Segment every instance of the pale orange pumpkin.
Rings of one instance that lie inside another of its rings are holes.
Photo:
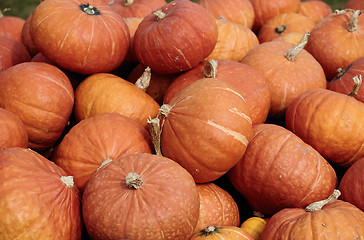
[[[300,9],[299,13],[306,16],[312,20],[315,24],[317,24],[323,19],[330,15],[333,11],[328,3],[324,1],[320,0],[311,0],[309,1],[302,1],[300,5]]]

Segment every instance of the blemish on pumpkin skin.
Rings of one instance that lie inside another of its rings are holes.
[[[225,133],[226,134],[231,136],[235,139],[240,142],[245,146],[249,145],[248,144],[248,141],[246,137],[243,135],[237,132],[227,128],[223,126],[213,122],[212,120],[208,120],[207,123],[208,124],[219,129]]]

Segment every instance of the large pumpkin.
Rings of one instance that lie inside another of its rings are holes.
[[[315,150],[290,131],[280,126],[272,124],[259,124],[253,126],[253,136],[242,159],[229,171],[229,178],[234,187],[246,198],[249,204],[254,210],[266,215],[271,215],[284,208],[291,207],[305,207],[312,202],[327,198],[334,190],[337,183],[337,179],[335,171],[325,159]]]
[[[14,65],[25,62],[29,62],[31,61],[31,57],[28,51],[24,45],[20,42],[11,37],[3,35],[0,35],[0,72],[1,72]]]
[[[164,0],[102,0],[105,2],[109,4],[112,8],[117,13],[124,18],[143,18],[150,13],[155,10],[163,6],[168,3]]]
[[[16,115],[11,112],[6,110],[7,109],[0,108],[0,127],[1,131],[0,140],[0,149],[10,147],[21,147],[25,148],[28,147],[28,136],[26,128],[24,124]]]
[[[152,144],[148,132],[140,125],[129,118],[117,113],[105,113],[88,118],[76,124],[65,136],[55,150],[52,156],[52,160],[69,174],[74,176],[75,184],[82,193],[89,179],[93,173],[104,165],[115,159],[132,154],[139,153],[152,153]]]
[[[20,118],[26,126],[29,139],[29,147],[35,150],[44,150],[50,148],[59,138],[65,129],[71,115],[74,103],[74,92],[69,79],[61,70],[54,66],[46,63],[34,62],[26,62],[11,67],[0,73],[0,107],[12,112]]]
[[[218,179],[234,166],[240,159],[243,155],[251,137],[252,131],[252,122],[250,116],[250,110],[244,99],[233,86],[225,81],[215,78],[202,78],[190,84],[181,91],[167,104],[162,105],[159,115],[161,116],[161,134],[160,141],[161,151],[163,155],[179,163],[191,173],[197,183],[203,183]],[[154,144],[158,147],[157,140]],[[154,123],[159,123],[153,119]]]
[[[158,73],[175,73],[188,70],[196,66],[206,57],[212,52],[217,42],[218,32],[215,19],[201,6],[188,0],[175,0],[146,16],[140,24],[134,35],[134,48],[135,54],[139,62],[145,67],[149,66],[154,71]]]
[[[30,34],[36,48],[54,63],[63,68],[75,72],[86,74],[91,74],[101,72],[108,72],[118,67],[124,59],[129,49],[129,33],[128,28],[122,17],[112,10],[112,8],[102,1],[96,0],[85,1],[79,0],[53,0],[51,1],[42,1],[33,12],[30,22]]]
[[[92,175],[83,195],[82,201],[84,222],[87,230],[92,239],[124,239],[143,240],[147,239],[162,240],[184,240],[189,239],[193,232],[199,216],[199,195],[195,184],[190,174],[178,164],[165,157],[145,153],[130,155],[113,161]]]
[[[324,157],[331,162],[341,166],[348,167],[356,161],[364,156],[364,121],[364,103],[358,101],[353,97],[340,93],[325,89],[313,89],[305,92],[292,101],[287,110],[285,119],[286,127],[292,131],[304,141],[314,148]]]
[[[63,169],[39,154],[29,149],[19,148],[8,148],[0,151],[0,216],[0,239],[5,240],[21,239],[34,240],[68,240],[72,239],[77,240],[81,240],[82,223],[80,207],[80,196],[77,188],[73,183],[72,176],[67,175]]]

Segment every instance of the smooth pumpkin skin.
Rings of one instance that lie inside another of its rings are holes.
[[[28,51],[31,57],[34,57],[38,52],[39,54],[38,48],[37,50],[31,38],[30,31],[29,26],[30,28],[30,22],[32,14],[30,14],[27,19],[26,19],[22,29],[21,36],[21,41]]]
[[[253,136],[242,159],[229,171],[229,179],[232,184],[245,198],[253,209],[265,215],[271,215],[284,208],[291,207],[305,207],[312,202],[324,199],[331,195],[337,184],[337,179],[335,171],[327,161],[315,150],[290,131],[280,126],[272,124],[259,124],[253,126]]]
[[[192,234],[197,222],[199,214],[199,197],[197,189],[192,177],[185,169],[170,159],[157,155],[144,153],[131,155],[113,161],[92,175],[83,195],[82,202],[85,225],[90,236],[94,239],[133,239],[137,240],[154,239],[170,239],[183,240],[188,239]],[[135,173],[139,174],[143,182],[142,186],[138,189],[131,189],[127,187],[125,179],[128,173]],[[108,196],[107,202],[104,197]]]
[[[272,40],[280,36],[290,33],[299,33],[303,36],[306,31],[310,31],[314,28],[315,24],[311,19],[301,14],[297,13],[283,13],[271,18],[264,23],[260,29],[257,35],[260,43],[267,42]],[[279,30],[280,26],[284,28],[284,30]]]
[[[266,80],[271,93],[271,105],[269,115],[273,117],[284,117],[284,114],[288,106],[292,100],[309,89],[320,88],[326,88],[326,77],[322,67],[314,57],[304,49],[299,52],[297,58],[293,61],[288,60],[285,56],[285,53],[296,45],[294,45],[288,42],[278,41],[271,41],[260,44],[249,51],[248,53],[240,62],[244,63],[257,70]]]
[[[149,134],[145,128],[129,118],[117,113],[105,113],[93,116],[82,121],[73,126],[56,148],[52,155],[52,160],[69,174],[73,176],[75,184],[82,193],[86,185],[91,176],[101,165],[106,160],[114,160],[131,154],[142,153],[152,153],[152,144]]]
[[[308,144],[317,150],[327,160],[340,166],[347,167],[351,166],[358,159],[364,157],[364,150],[363,146],[364,142],[364,104],[349,96],[326,89],[312,89],[302,94],[291,102],[287,110],[285,120],[287,128],[293,132]]]
[[[0,108],[0,127],[1,131],[0,140],[0,149],[11,147],[22,147],[24,148],[28,147],[28,136],[26,128],[24,124],[16,115],[11,112],[6,110],[7,109]]]
[[[250,217],[243,222],[240,227],[248,232],[252,235],[255,240],[260,240],[261,236],[262,233],[265,227],[267,221],[264,219],[260,217]]]
[[[117,68],[125,58],[129,48],[130,35],[126,24],[121,16],[112,10],[112,8],[102,1],[96,0],[89,0],[85,2],[81,0],[54,0],[50,1],[43,1],[33,10],[30,22],[30,34],[36,48],[57,65],[70,71],[88,75],[101,72],[108,72]],[[81,4],[88,4],[96,8],[101,13],[98,15],[90,15],[82,10]]]
[[[176,0],[158,9],[165,14],[164,18],[158,20],[154,12],[147,15],[139,25],[134,35],[134,48],[135,54],[139,62],[145,67],[149,66],[154,71],[158,73],[165,74],[176,73],[188,70],[196,66],[212,52],[217,42],[218,32],[215,19],[201,6],[188,0]],[[168,34],[168,38],[164,37]]]
[[[29,147],[35,150],[41,151],[49,148],[54,145],[65,129],[72,113],[74,102],[74,91],[71,83],[68,77],[58,68],[50,64],[38,62],[27,62],[18,64],[0,73],[0,107],[12,112],[22,120],[27,129],[29,140]]]
[[[363,211],[364,211],[364,200],[363,196],[364,192],[364,174],[363,176],[364,168],[364,158],[361,158],[354,163],[350,168],[348,168],[340,182],[339,187],[341,194],[339,199],[349,202],[357,207]]]
[[[254,238],[249,233],[242,229],[238,227],[234,226],[214,226],[215,229],[211,232],[205,232],[205,230],[203,230],[197,233],[193,234],[193,236],[189,239],[192,240],[243,240],[254,240]]]
[[[197,188],[199,193],[200,199],[200,213],[195,232],[199,232],[205,228],[209,226],[239,226],[240,222],[240,218],[238,206],[232,196],[226,191],[214,183],[210,181],[209,183],[197,184]]]
[[[324,1],[320,0],[312,0],[308,1],[302,1],[300,5],[300,9],[299,13],[304,15],[311,19],[315,24],[317,24],[323,19],[330,15],[333,11],[330,6],[329,4]]]
[[[360,0],[348,0],[344,6],[343,9],[353,9],[357,10],[364,9],[364,2]]]
[[[107,0],[103,0],[108,3],[112,9],[124,18],[143,18],[150,13],[155,10],[163,6],[168,3],[164,0],[115,0],[111,1]]]
[[[336,76],[338,67],[344,69],[351,63],[358,58],[364,56],[364,48],[362,47],[364,44],[364,14],[358,15],[357,30],[352,32],[347,30],[347,26],[352,15],[352,13],[347,13],[345,14],[332,14],[323,20],[318,24],[315,27],[311,32],[310,37],[305,49],[312,54],[323,67],[325,74],[328,79],[332,79]]]
[[[253,6],[250,0],[232,0],[228,1],[220,0],[198,0],[198,4],[204,7],[215,19],[219,19],[224,18],[226,21],[242,25],[252,30],[252,27],[254,22],[255,14]]]
[[[22,29],[25,23],[25,20],[19,17],[15,16],[3,16],[0,12],[0,35],[5,35],[11,37],[20,42],[21,42],[21,35]]]
[[[345,94],[349,94],[353,88],[354,87],[354,83],[353,78],[356,76],[362,75],[363,78],[364,76],[364,56],[355,60],[345,69],[344,69],[342,73],[338,73],[332,80],[328,82],[327,87],[330,90],[341,93]],[[358,91],[358,92],[355,97],[357,100],[364,103],[364,87],[362,86],[361,86]]]
[[[253,68],[245,64],[230,60],[217,59],[218,62],[216,78],[226,81],[234,86],[244,98],[250,109],[252,124],[262,123],[266,121],[270,107],[271,95],[266,79],[257,71]],[[164,103],[169,103],[176,94],[191,83],[204,77],[203,71],[207,63],[207,59],[194,68],[182,74],[174,79],[167,89],[164,96]]]
[[[30,62],[31,61],[31,57],[28,51],[24,45],[20,42],[11,37],[3,35],[0,35],[0,72],[4,71],[10,67],[20,63],[26,62]]]
[[[284,209],[272,216],[265,227],[260,240],[271,240],[275,239],[286,240],[295,239],[299,240],[310,239],[328,239],[332,240],[347,239],[360,239],[364,237],[364,212],[351,204],[337,199],[336,201],[323,207],[322,210],[318,210],[313,212],[306,212],[305,209],[299,208],[290,208]]]
[[[119,113],[132,119],[143,126],[147,128],[147,120],[149,116],[153,118],[157,115],[160,107],[158,103],[148,94],[133,84],[126,80],[113,74],[107,73],[97,73],[89,76],[78,85],[75,91],[75,103],[74,112],[76,120],[79,121],[96,115],[102,113]]]
[[[69,188],[60,178],[69,176],[58,166],[41,155],[29,149],[15,147],[0,150],[0,216],[0,238],[4,240],[20,239],[33,240],[68,240],[70,239],[81,240],[82,224],[80,205],[80,196],[77,187]]]
[[[215,78],[203,78],[192,83],[179,92],[169,103],[171,107],[167,116],[162,121],[164,122],[161,131],[161,150],[163,155],[176,161],[189,171],[197,183],[203,183],[212,181],[217,179],[223,175],[237,163],[243,155],[251,137],[252,131],[252,122],[250,118],[250,110],[244,99],[233,86],[225,81]]]

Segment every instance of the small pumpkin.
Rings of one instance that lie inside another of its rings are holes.
[[[189,239],[193,232],[199,216],[199,197],[195,182],[190,174],[178,164],[170,159],[157,155],[144,153],[130,155],[113,161],[93,174],[87,185],[82,198],[82,209],[84,221],[87,231],[92,239],[124,239],[143,240],[147,239],[164,240],[184,240]]]
[[[3,35],[0,35],[0,72],[4,71],[10,67],[20,63],[26,62],[30,62],[31,61],[31,57],[28,51],[24,45],[20,42],[11,37]]]
[[[254,239],[249,233],[242,229],[238,227],[234,226],[209,226],[199,232],[194,234],[190,239],[191,240],[243,240],[254,240]]]
[[[300,9],[299,13],[309,18],[317,25],[320,21],[333,13],[333,11],[328,3],[324,1],[320,0],[312,0],[308,1],[302,1],[300,5]]]
[[[16,115],[11,112],[6,110],[7,109],[0,108],[0,127],[1,131],[0,140],[0,149],[11,147],[22,147],[24,148],[28,147],[28,136],[26,128],[24,124]]]
[[[139,62],[145,67],[150,67],[153,71],[163,74],[176,73],[188,70],[196,66],[212,52],[217,42],[218,32],[215,20],[201,5],[187,0],[174,0],[156,11],[147,15],[139,25],[134,35],[134,48],[135,54]]]
[[[266,224],[266,220],[264,218],[258,217],[250,217],[243,222],[240,227],[248,232],[253,236],[254,240],[259,240],[261,237],[261,233],[262,233],[264,229]]]
[[[5,35],[11,37],[20,42],[21,42],[21,35],[22,29],[25,23],[25,20],[17,16],[4,16],[2,12],[0,10],[0,35]]]
[[[108,3],[111,8],[121,16],[124,18],[143,18],[147,15],[151,13],[153,11],[163,6],[168,3],[164,0],[103,0],[107,3]]]

